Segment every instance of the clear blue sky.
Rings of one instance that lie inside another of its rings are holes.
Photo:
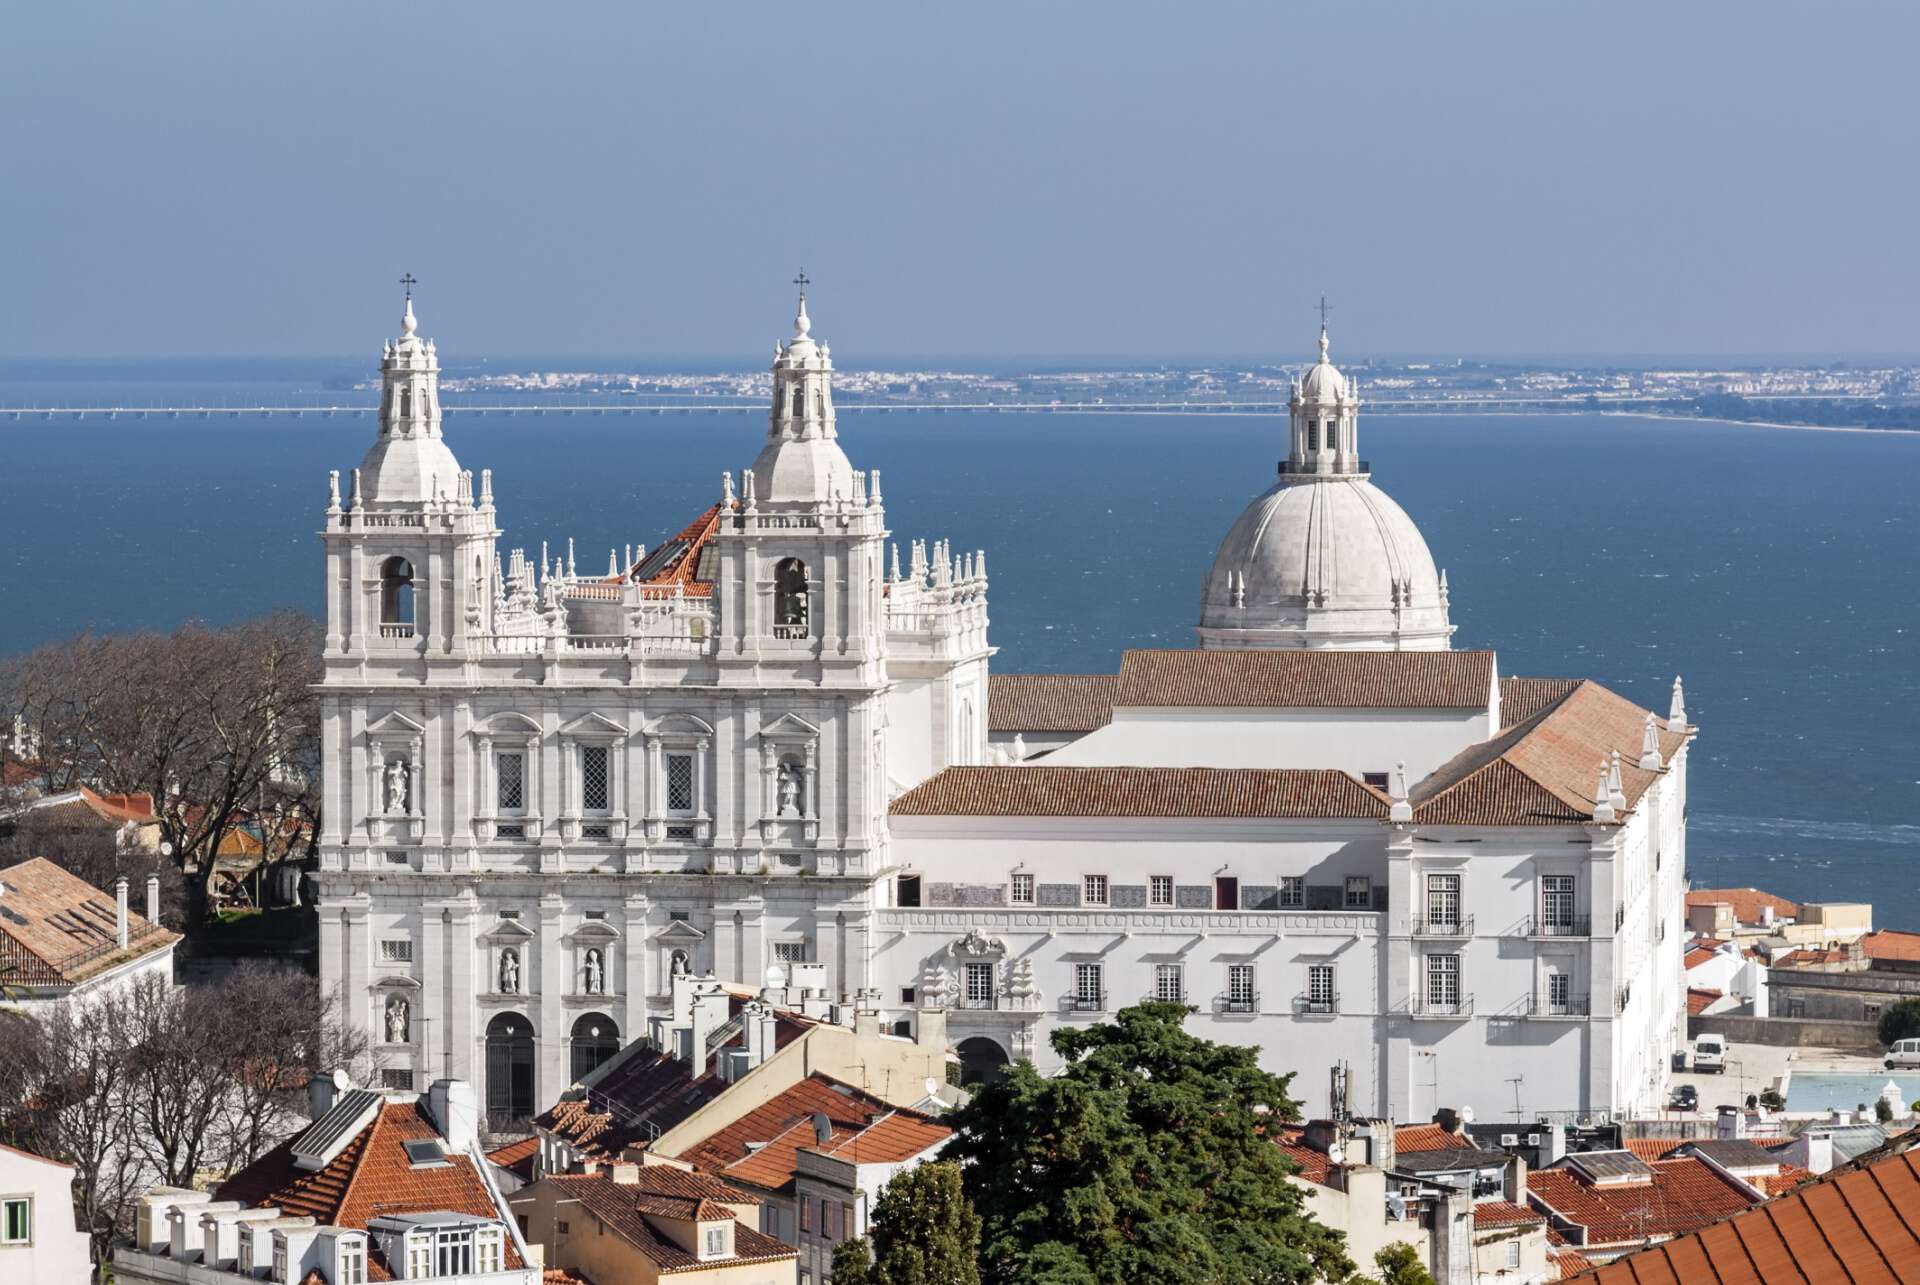
[[[9,5],[0,97],[0,355],[352,354],[393,330],[397,276],[420,276],[422,319],[448,353],[762,356],[783,325],[795,267],[812,274],[819,327],[845,365],[867,354],[1302,354],[1324,290],[1346,351],[1556,354],[1916,351],[1920,4],[1766,0],[1141,3],[438,3],[74,3]]]

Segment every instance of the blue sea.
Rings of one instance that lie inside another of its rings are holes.
[[[1664,713],[1673,675],[1685,675],[1689,714],[1702,728],[1693,756],[1689,862],[1695,885],[1756,885],[1793,898],[1872,900],[1880,924],[1920,928],[1920,504],[1920,437],[1588,416],[1362,416],[1362,444],[1378,482],[1413,515],[1450,578],[1457,647],[1497,647],[1503,673],[1591,676]],[[1284,425],[1272,417],[842,414],[842,441],[858,466],[879,468],[896,538],[942,538],[987,553],[997,671],[1112,671],[1127,645],[1190,646],[1203,574],[1234,515],[1272,480]],[[374,432],[368,418],[0,420],[0,655],[71,634],[226,620],[285,606],[319,609],[326,471],[354,466]],[[582,568],[602,569],[610,546],[659,542],[719,496],[720,472],[749,464],[764,432],[764,415],[461,417],[449,416],[448,441],[467,468],[492,467],[506,546],[576,543]],[[50,385],[0,380],[0,404],[177,401],[204,393],[190,381],[89,388],[69,377]],[[223,388],[226,402],[287,402],[286,387]]]

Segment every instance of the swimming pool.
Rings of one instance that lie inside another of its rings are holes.
[[[1839,1109],[1854,1110],[1863,1102],[1869,1111],[1890,1079],[1900,1086],[1903,1103],[1911,1103],[1920,1098],[1920,1073],[1905,1070],[1896,1072],[1860,1073],[1794,1073],[1789,1080],[1786,1109],[1793,1112],[1805,1112]]]

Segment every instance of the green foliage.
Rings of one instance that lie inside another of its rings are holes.
[[[870,1220],[871,1248],[866,1237],[844,1241],[835,1250],[831,1275],[835,1285],[981,1285],[977,1261],[980,1239],[980,1220],[967,1199],[958,1165],[948,1162],[927,1163],[898,1175],[881,1191]]]
[[[1785,1109],[1785,1099],[1776,1088],[1769,1087],[1761,1092],[1758,1096],[1759,1105],[1769,1111],[1779,1112]]]
[[[1883,1124],[1891,1123],[1894,1117],[1894,1112],[1891,1102],[1884,1097],[1876,1099],[1874,1103],[1874,1114],[1877,1122]]]
[[[982,1220],[981,1279],[991,1285],[1099,1285],[1150,1281],[1160,1285],[1276,1285],[1345,1278],[1353,1270],[1340,1237],[1304,1212],[1302,1191],[1284,1179],[1293,1165],[1269,1139],[1269,1125],[1298,1118],[1288,1080],[1259,1069],[1256,1050],[1198,1039],[1182,1028],[1188,1009],[1179,1004],[1151,1003],[1120,1011],[1111,1024],[1056,1030],[1051,1043],[1069,1065],[1056,1078],[1043,1078],[1024,1060],[948,1119],[958,1132],[946,1155],[965,1163],[966,1190]]]
[[[1920,999],[1902,999],[1885,1008],[1880,1017],[1877,1034],[1883,1046],[1891,1047],[1899,1039],[1920,1036]]]
[[[1406,1243],[1395,1243],[1380,1250],[1373,1258],[1383,1285],[1436,1285],[1434,1278],[1419,1259],[1416,1250]]]

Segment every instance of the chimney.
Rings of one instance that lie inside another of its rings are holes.
[[[1746,1137],[1746,1119],[1743,1111],[1739,1107],[1724,1105],[1719,1107],[1716,1123],[1716,1137],[1720,1139],[1741,1139]]]
[[[146,886],[146,907],[145,916],[150,924],[158,925],[160,920],[160,882],[157,874],[149,874]]]
[[[123,950],[127,947],[129,940],[129,921],[128,880],[123,876],[116,879],[116,937],[118,946]]]
[[[616,1162],[606,1167],[606,1174],[616,1185],[637,1185],[640,1165],[630,1162]]]
[[[336,1070],[329,1074],[316,1073],[310,1078],[308,1086],[309,1114],[311,1119],[317,1121],[327,1114],[338,1099],[352,1084],[345,1070]]]
[[[940,1008],[924,1007],[917,1010],[915,1017],[915,1042],[918,1047],[943,1054],[947,1044],[947,1011]]]
[[[1508,1202],[1524,1208],[1528,1206],[1527,1187],[1528,1166],[1524,1158],[1512,1156],[1504,1177],[1505,1197]]]
[[[754,1001],[748,1003],[744,1009],[746,1069],[750,1070],[763,1064],[775,1052],[777,1019],[773,1009],[766,1003]]]
[[[730,1004],[727,992],[708,977],[691,996],[687,1057],[690,1075],[697,1077],[707,1072],[709,1058],[708,1040],[729,1020]]]
[[[1834,1162],[1832,1134],[1822,1130],[1810,1130],[1802,1135],[1805,1143],[1805,1169],[1816,1175],[1824,1174],[1833,1168]]]
[[[441,1079],[432,1083],[429,1090],[429,1109],[449,1151],[464,1152],[472,1148],[478,1137],[478,1108],[477,1095],[473,1085],[463,1080]]]

